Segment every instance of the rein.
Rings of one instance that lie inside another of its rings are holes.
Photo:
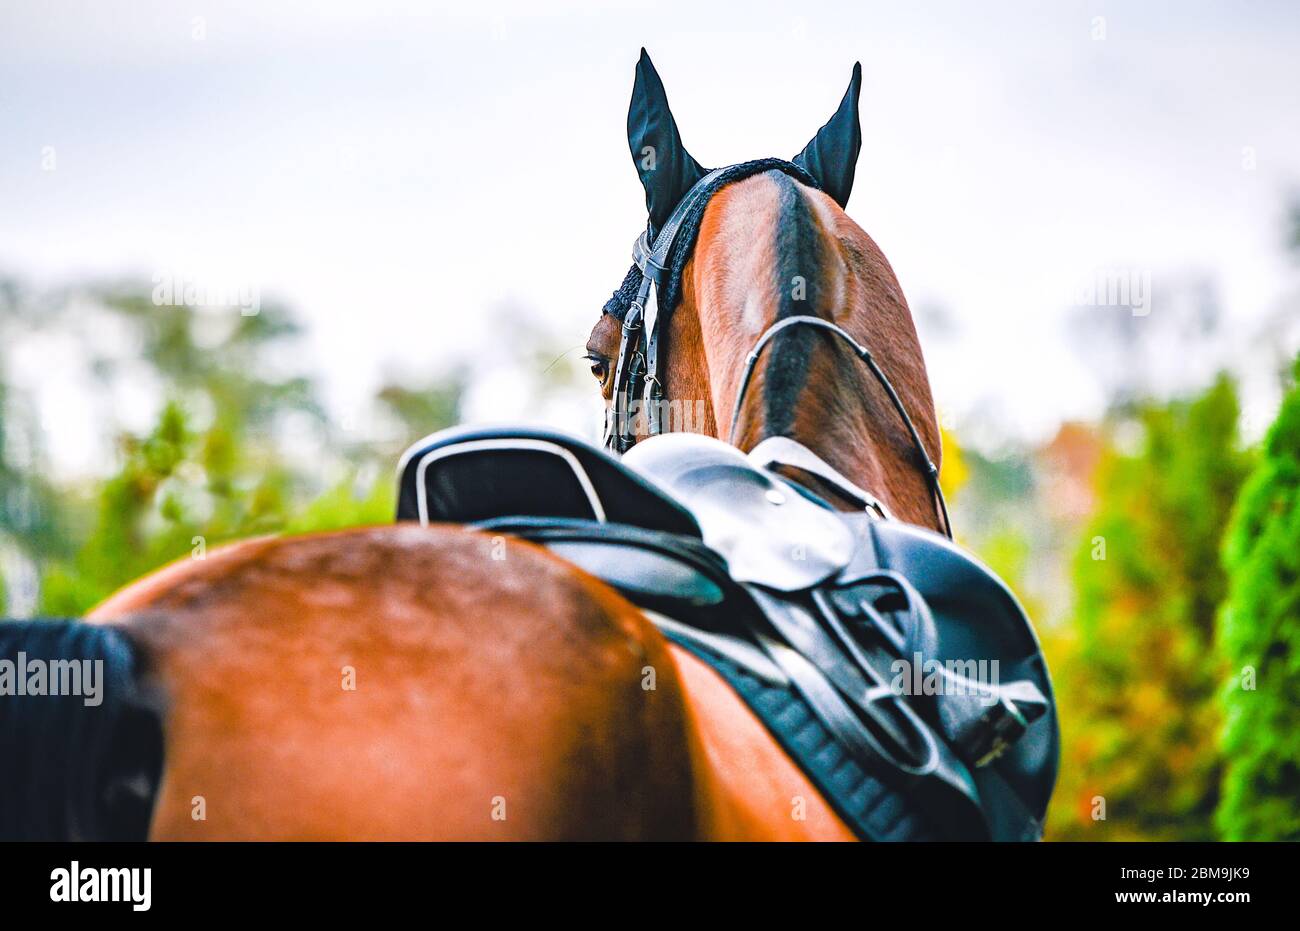
[[[869,349],[858,342],[843,328],[825,319],[808,315],[797,315],[777,321],[762,334],[748,355],[734,406],[728,443],[735,445],[737,429],[745,397],[756,364],[763,349],[783,330],[802,325],[823,329],[848,343],[883,387],[907,429],[921,460],[922,468],[936,504],[936,509],[941,518],[945,534],[951,540],[953,536],[948,511],[939,480],[939,470],[930,457],[914,424],[892,384],[874,359]]]
[[[604,309],[623,323],[614,375],[612,404],[607,414],[603,446],[622,455],[636,443],[636,408],[644,411],[649,435],[663,433],[662,414],[663,388],[659,359],[661,327],[680,299],[680,277],[697,238],[704,209],[715,192],[724,185],[767,170],[780,170],[812,188],[820,187],[804,170],[790,162],[768,158],[712,170],[692,186],[656,235],[651,225],[637,238],[633,250],[634,265]],[[730,441],[734,445],[736,428],[753,371],[763,349],[784,329],[801,325],[818,327],[848,342],[886,392],[906,426],[919,457],[946,536],[953,538],[949,516],[936,467],[895,389],[868,350],[838,325],[822,318],[803,315],[778,320],[762,334],[748,356],[733,412]],[[810,470],[817,474],[839,474],[799,443],[802,460],[812,456],[823,468]],[[875,499],[868,495],[876,512],[886,514]],[[850,485],[856,499],[867,494]]]

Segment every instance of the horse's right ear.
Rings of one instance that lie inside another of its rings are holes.
[[[628,116],[628,140],[632,156],[646,193],[646,202],[653,232],[657,233],[681,199],[706,172],[685,149],[668,104],[664,87],[646,51],[642,48],[635,75],[635,81]]]
[[[826,192],[843,208],[847,205],[853,183],[856,165],[862,142],[858,108],[862,77],[861,64],[855,62],[849,86],[836,112],[792,162],[810,173]]]

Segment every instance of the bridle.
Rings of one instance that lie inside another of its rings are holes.
[[[687,218],[701,211],[719,177],[739,166],[732,166],[711,170],[691,187],[651,242],[649,226],[636,240],[632,256],[641,278],[635,295],[623,317],[612,387],[612,401],[606,417],[603,445],[612,451],[623,454],[636,443],[639,425],[651,436],[663,433],[663,387],[659,358],[662,316],[658,298],[664,289],[676,240]],[[765,330],[747,356],[733,411],[729,441],[734,445],[742,406],[761,352],[780,332],[801,326],[818,328],[846,341],[883,388],[906,427],[920,459],[920,465],[935,502],[945,535],[953,538],[949,516],[939,479],[939,473],[900,397],[869,351],[840,326],[820,317],[801,315],[779,319]],[[818,475],[883,517],[890,516],[876,498],[851,483],[810,450],[788,437],[770,437],[752,452],[772,455],[771,463],[791,466]],[[795,455],[777,455],[777,439],[781,451]]]
[[[624,453],[635,443],[637,434],[635,408],[639,399],[649,434],[656,435],[663,431],[662,418],[663,383],[659,376],[660,319],[658,295],[662,293],[674,244],[685,220],[709,195],[714,181],[734,166],[712,170],[697,181],[682,199],[651,243],[649,226],[634,242],[633,259],[642,276],[639,287],[623,318],[612,389],[613,402],[607,414],[604,445],[615,452]]]

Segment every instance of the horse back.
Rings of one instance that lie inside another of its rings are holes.
[[[697,836],[693,738],[680,681],[664,640],[635,608],[602,583],[529,543],[445,526],[424,528],[409,525],[250,541],[167,568],[119,593],[93,612],[93,620],[118,620],[147,658],[153,687],[165,695],[166,760],[150,836],[160,839],[671,839]]]

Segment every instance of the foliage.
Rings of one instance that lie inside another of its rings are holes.
[[[404,445],[413,442],[435,429],[458,423],[463,392],[463,376],[458,375],[452,380],[423,383],[416,386],[392,383],[384,385],[377,394],[377,399],[401,425]]]
[[[1136,405],[1136,421],[1113,424],[1112,442],[1096,472],[1097,509],[1074,559],[1075,614],[1073,628],[1058,642],[1054,664],[1065,744],[1061,775],[1051,817],[1053,837],[1081,839],[1211,839],[1220,768],[1215,738],[1219,713],[1214,697],[1224,678],[1223,664],[1214,651],[1214,621],[1227,584],[1218,559],[1220,540],[1248,462],[1237,441],[1238,400],[1234,383],[1223,376],[1195,399]],[[1135,428],[1138,432],[1137,451],[1127,452],[1113,438]]]
[[[122,436],[122,468],[104,483],[96,500],[97,516],[93,529],[71,560],[49,566],[43,588],[43,612],[52,614],[79,615],[126,582],[180,556],[205,554],[207,547],[236,538],[282,529],[297,479],[285,465],[261,457],[254,466],[252,454],[234,441],[227,416],[205,431],[195,431],[179,403],[168,403],[154,428],[146,437]]]
[[[1221,693],[1225,724],[1221,738],[1225,769],[1216,821],[1223,838],[1231,840],[1300,840],[1300,720],[1300,359],[1296,357],[1294,371],[1296,379],[1266,437],[1261,457],[1242,490],[1224,548],[1224,564],[1229,575],[1229,596],[1220,617],[1219,639],[1233,674]]]
[[[378,469],[368,465],[328,489],[290,517],[283,528],[284,532],[291,534],[335,530],[359,526],[369,526],[390,523],[396,510],[396,486],[389,468]]]
[[[107,397],[129,372],[144,369],[164,400],[148,430],[137,432],[113,423],[116,469],[93,483],[45,480],[46,463],[38,458],[39,418],[5,400],[8,386],[0,367],[0,510],[0,556],[7,546],[34,567],[39,583],[38,611],[49,614],[79,615],[121,586],[174,559],[204,556],[212,546],[256,534],[312,531],[389,522],[393,513],[392,465],[400,448],[386,443],[344,442],[328,423],[311,375],[285,366],[296,354],[299,326],[283,308],[267,305],[251,316],[232,308],[194,309],[155,305],[146,289],[127,286],[102,287],[39,302],[8,287],[0,295],[9,298],[1,323],[17,338],[40,331],[84,332],[86,314],[103,330],[127,332],[128,353],[113,355],[87,339],[85,367]],[[400,442],[448,425],[458,418],[462,382],[454,378],[411,385],[390,382],[376,396],[376,410],[394,422]],[[31,451],[18,468],[4,446],[7,435],[30,434],[22,445]],[[37,302],[47,304],[44,314],[32,311]]]

